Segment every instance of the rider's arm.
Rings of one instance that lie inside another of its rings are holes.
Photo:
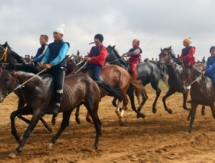
[[[48,46],[47,44],[44,48],[43,52],[38,56],[34,57],[33,61],[36,62],[40,61],[40,60],[45,54],[47,50]]]
[[[133,55],[131,56],[139,56],[141,53],[140,49],[137,49],[131,52],[130,52],[125,53],[129,55],[129,56]]]
[[[58,64],[64,60],[66,56],[69,49],[69,47],[67,43],[65,43],[61,48],[59,53],[57,57],[52,61],[51,62],[50,64],[53,66],[57,65]]]
[[[100,54],[97,56],[95,56],[91,57],[90,63],[94,63],[97,64],[106,59],[107,56],[107,52],[106,48],[102,48],[100,51]]]
[[[48,62],[50,56],[50,52],[49,48],[47,48],[46,53],[45,53],[43,58],[41,62],[43,64]]]

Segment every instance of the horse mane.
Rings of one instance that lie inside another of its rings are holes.
[[[7,70],[12,71],[12,70],[19,71],[23,71],[23,72],[36,74],[40,72],[39,71],[34,65],[30,65],[26,64],[18,65],[9,64],[6,68]]]
[[[122,65],[126,66],[126,62],[122,59],[120,59],[118,58],[122,58],[121,57],[116,49],[114,48],[110,45],[106,48],[108,49],[112,49],[114,53],[117,58],[118,59],[119,59],[119,61]]]
[[[7,42],[5,44],[11,52],[11,55],[15,58],[18,63],[24,63],[24,61],[23,61],[21,56],[19,55],[14,51],[13,50],[9,45]]]
[[[162,50],[165,50],[169,52],[172,58],[178,65],[182,65],[182,62],[178,59],[174,53],[173,49],[170,47],[169,48],[165,48]]]
[[[196,69],[195,68],[191,68],[191,70],[195,75],[200,76],[201,74],[201,72],[200,72]]]

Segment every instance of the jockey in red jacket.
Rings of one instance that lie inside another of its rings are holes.
[[[195,63],[194,52],[195,54],[195,47],[191,46],[190,47],[191,42],[190,38],[185,38],[183,42],[183,44],[185,47],[186,48],[182,49],[182,53],[180,57],[180,58],[183,62],[186,67],[192,67]]]
[[[131,69],[131,73],[132,77],[136,79],[137,77],[136,70],[137,66],[140,61],[140,55],[142,52],[141,48],[139,47],[140,41],[136,39],[134,39],[132,43],[133,48],[128,51],[127,53],[123,54],[123,57],[129,57],[129,60],[128,61]]]
[[[100,74],[101,70],[105,63],[105,61],[107,57],[108,53],[106,48],[104,47],[102,43],[104,39],[102,34],[96,34],[94,38],[94,42],[96,46],[92,47],[90,53],[89,52],[88,57],[85,57],[84,60],[88,62],[86,66],[87,69],[91,69],[92,71],[92,76],[93,80],[98,81],[100,81]]]

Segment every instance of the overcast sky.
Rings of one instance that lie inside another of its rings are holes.
[[[122,54],[131,48],[131,43],[134,38],[138,38],[141,43],[141,47],[143,51],[142,58],[158,57],[161,47],[165,47],[172,46],[176,54],[181,53],[182,46],[182,42],[185,37],[191,37],[193,44],[196,48],[196,58],[200,59],[204,56],[209,56],[209,50],[210,46],[215,45],[215,23],[214,18],[215,8],[215,0],[33,0],[6,0],[0,2],[0,43],[3,44],[6,40],[14,50],[19,54],[24,56],[26,54],[34,55],[39,47],[39,38],[40,34],[46,34],[50,37],[49,42],[53,41],[52,35],[54,28],[61,24],[65,24],[65,31],[64,40],[69,42],[71,46],[68,54],[76,54],[78,49],[82,55],[86,55],[92,46],[87,43],[92,42],[95,34],[100,33],[104,35],[104,46],[115,45],[120,54]]]

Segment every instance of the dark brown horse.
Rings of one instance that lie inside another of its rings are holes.
[[[21,57],[15,52],[14,52],[8,44],[7,41],[5,44],[1,45],[0,46],[0,56],[1,68],[4,67],[8,66],[8,64],[15,65],[17,69],[22,69],[24,64],[25,67],[25,64]],[[25,103],[23,98],[23,94],[21,90],[19,89],[18,88],[15,92],[15,93],[18,97],[18,105],[17,109],[24,107]],[[52,132],[52,131],[51,127],[47,124],[43,118],[41,117],[40,119],[43,124],[47,129],[48,131]],[[17,116],[25,122],[28,123],[30,123],[31,122],[22,116],[20,115]],[[31,68],[31,66],[28,67]]]
[[[203,75],[198,71],[195,69],[194,68],[190,69],[184,68],[180,76],[181,78],[181,86],[185,89],[186,89],[191,86],[190,92],[191,98],[191,109],[190,114],[191,118],[190,120],[190,124],[188,128],[188,132],[191,132],[192,130],[192,126],[195,118],[196,110],[197,106],[200,105],[210,106],[212,113],[212,114],[215,119],[215,109],[214,105],[215,99],[215,91],[213,83],[211,79]]]
[[[176,92],[182,93],[183,95],[183,108],[188,111],[191,109],[186,106],[187,100],[188,90],[186,89],[182,89],[181,85],[180,74],[181,74],[183,70],[183,66],[179,64],[182,64],[175,56],[172,51],[172,49],[170,46],[169,48],[161,49],[161,53],[159,54],[159,58],[161,63],[166,65],[168,70],[168,74],[169,76],[168,81],[169,89],[166,94],[163,98],[162,100],[166,111],[171,114],[172,112],[172,110],[166,106],[166,99],[170,96]],[[204,114],[204,105],[203,108],[202,114]],[[196,66],[199,67],[199,66],[200,65]]]
[[[134,88],[136,92],[138,97],[139,97],[139,94],[142,94],[142,102],[143,100],[144,102],[147,97],[145,90],[144,91],[144,86],[140,84],[137,80],[132,79],[128,72],[124,69],[116,65],[107,65],[102,68],[100,77],[102,81],[113,87],[118,87],[120,91],[124,98],[123,101],[123,108],[122,106],[121,110],[119,106],[121,101],[119,101],[116,107],[116,114],[117,114],[119,118],[119,122],[122,126],[123,122],[123,119],[124,111],[128,109],[127,108],[128,100],[126,95],[129,88],[130,87]],[[74,70],[71,69],[72,72],[75,72],[81,68],[71,59],[68,59],[68,67],[73,67]],[[79,117],[79,106],[76,111],[76,122],[79,123],[80,123]],[[140,110],[135,110],[135,113],[136,111],[138,117],[144,117],[144,114],[140,113]],[[102,90],[101,91],[101,97],[108,95],[106,91]],[[89,116],[87,114],[87,120],[88,122],[92,122]],[[90,73],[90,72],[83,70],[84,71],[80,71],[80,73]],[[118,100],[117,99],[115,96],[114,101]]]
[[[37,76],[29,82],[22,88],[24,99],[26,106],[15,111],[11,113],[11,131],[16,140],[20,142],[19,146],[14,152],[9,155],[10,158],[14,158],[17,154],[21,152],[24,145],[26,141],[37,124],[40,117],[46,114],[52,114],[52,110],[54,106],[54,84],[51,75],[45,74],[41,76]],[[101,99],[100,92],[98,85],[86,74],[77,74],[65,78],[65,81],[63,97],[61,105],[59,112],[63,112],[63,118],[60,129],[55,136],[51,139],[50,145],[54,144],[65,129],[68,126],[71,113],[73,109],[81,104],[84,104],[93,120],[96,131],[96,135],[94,147],[96,149],[98,148],[98,144],[100,132],[101,123],[97,114],[99,103]],[[17,87],[18,83],[22,83],[31,78],[35,74],[18,71],[13,76],[10,72],[5,70],[1,73],[0,78],[0,98],[4,99],[9,92],[11,92],[11,87]],[[18,115],[27,115],[32,114],[33,115],[28,127],[24,133],[22,140],[16,131],[15,122],[15,117]],[[121,97],[121,94],[115,90],[111,90],[118,98]]]

